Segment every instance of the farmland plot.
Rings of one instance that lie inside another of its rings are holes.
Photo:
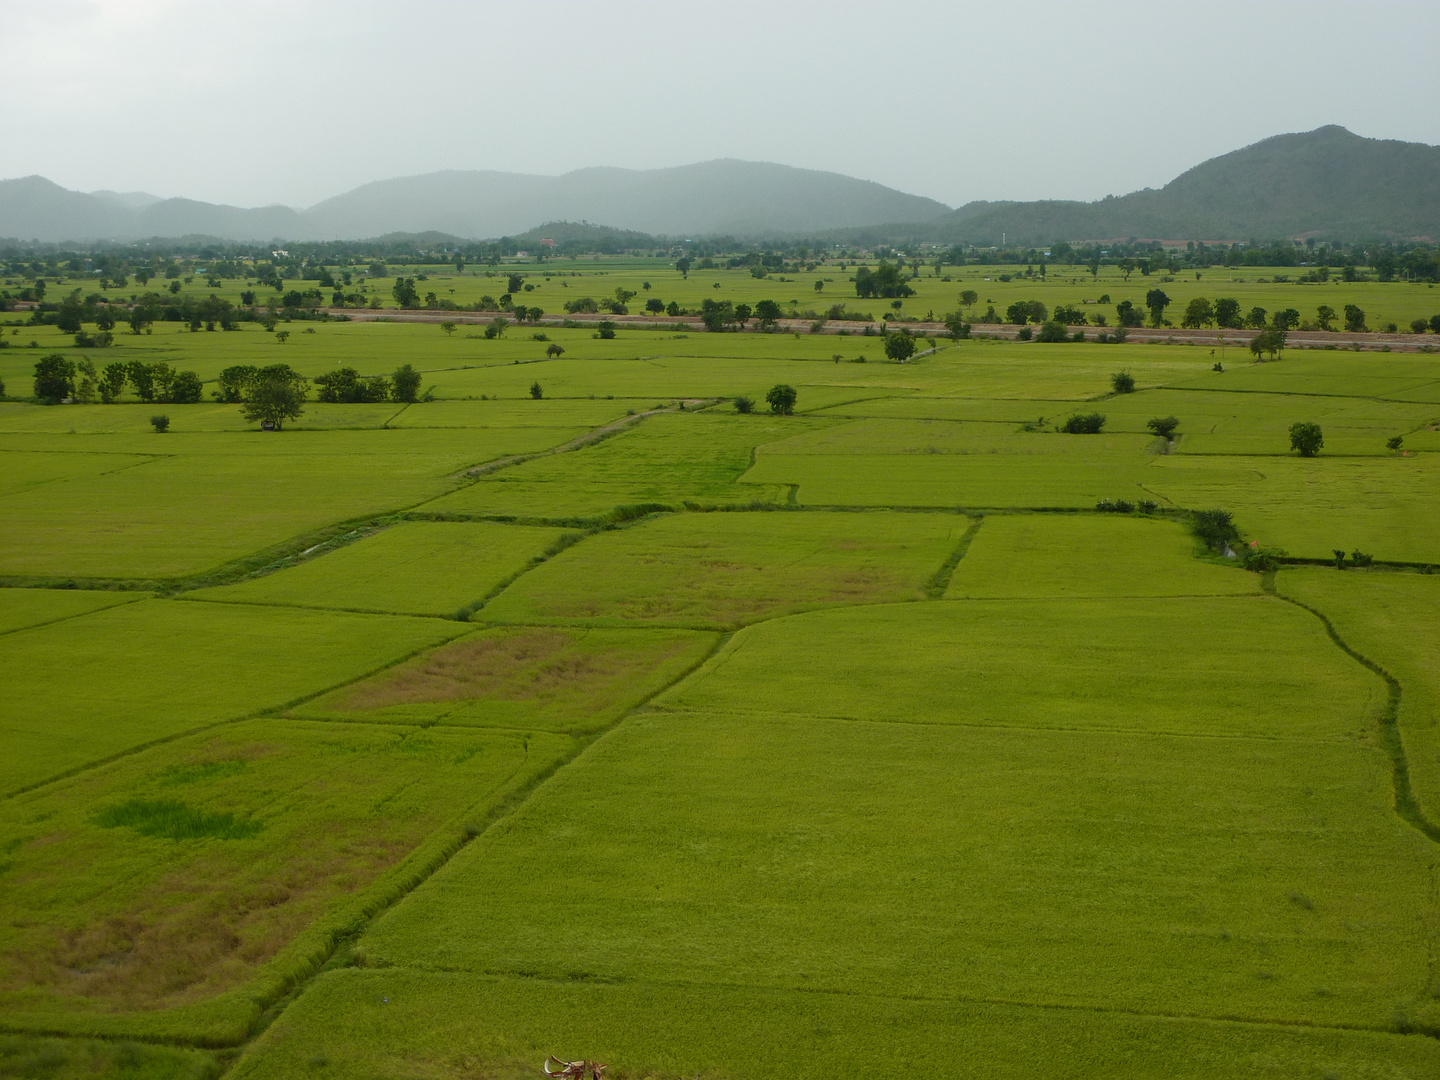
[[[1186,531],[1188,510],[1226,508],[1249,540],[1312,557],[1358,548],[1390,561],[1438,562],[1430,471],[1440,375],[1431,357],[1290,351],[1280,363],[1242,364],[1233,349],[947,340],[907,365],[883,362],[878,338],[546,329],[547,337],[360,322],[315,324],[283,345],[262,331],[125,337],[122,352],[216,375],[225,365],[284,359],[311,376],[348,362],[370,375],[413,362],[430,401],[320,406],[274,436],[249,429],[232,405],[175,406],[162,437],[147,406],[1,406],[0,583],[73,587],[0,589],[0,697],[9,753],[0,766],[0,1031],[0,1074],[184,1077],[521,1077],[551,1052],[611,1061],[614,1077],[894,1076],[935,1068],[978,1077],[1431,1077],[1440,1071],[1440,1009],[1430,955],[1440,927],[1434,842],[1440,791],[1433,577],[1386,568],[1247,573]],[[682,284],[639,264],[576,278],[526,272],[544,306],[649,274],[658,293],[736,298],[791,285],[731,271]],[[1126,294],[1118,281],[984,283],[985,296]],[[1327,445],[1315,460],[1289,454],[1288,426],[1299,418],[1322,423]],[[768,415],[763,395],[778,382],[798,388],[797,416]],[[926,278],[916,304],[951,304],[962,283]],[[1104,413],[1103,435],[1058,434],[1066,416]],[[1159,503],[1150,513],[1096,513],[1104,499]],[[460,296],[496,282],[438,268]],[[1343,651],[1316,613],[1401,690]],[[1166,414],[1181,422],[1173,445],[1147,428]],[[1122,369],[1140,389],[1112,392]]]
[[[467,825],[483,822],[489,802],[508,785],[523,784],[550,765],[568,744],[564,737],[464,730],[307,723],[272,719],[247,721],[166,744],[0,804],[0,844],[7,853],[6,923],[0,930],[0,1006],[10,1023],[94,1033],[189,1034],[199,1030],[224,1039],[245,1031],[262,1000],[325,952],[331,936],[461,842]]]
[[[525,575],[483,610],[483,620],[503,622],[579,622],[591,625],[617,625],[629,622],[683,624],[722,628],[811,607],[922,598],[924,585],[941,567],[971,522],[955,515],[864,513],[727,513],[666,516],[629,529],[601,533]]]
[[[325,555],[272,574],[253,577],[239,584],[199,590],[187,595],[206,600],[334,608],[403,614],[449,616],[468,604],[478,601],[519,573],[566,534],[560,530],[477,522],[402,522]]]

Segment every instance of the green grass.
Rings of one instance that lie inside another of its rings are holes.
[[[502,513],[550,517],[595,516],[620,506],[650,503],[677,505],[688,499],[703,503],[747,504],[752,500],[781,502],[783,489],[763,484],[736,483],[749,466],[755,446],[818,423],[797,417],[744,416],[702,413],[657,415],[628,430],[573,453],[547,456],[487,476],[451,494],[425,504],[426,511],[480,514]]]
[[[8,635],[0,655],[0,681],[7,689],[7,704],[0,728],[11,750],[0,763],[0,791],[12,791],[146,743],[286,703],[348,681],[427,646],[433,646],[461,632],[460,625],[435,620],[148,599]]]
[[[443,724],[584,733],[602,729],[698,665],[716,645],[716,634],[688,630],[528,628],[508,627],[475,633],[294,710],[292,715],[417,725]]]
[[[1035,515],[987,515],[950,581],[946,598],[1011,598],[1223,595],[1260,592],[1259,576],[1196,559],[1196,543],[1185,528],[1174,521],[1117,515]]]
[[[1033,453],[955,454],[758,454],[755,466],[744,474],[741,482],[758,486],[798,485],[797,501],[804,506],[874,506],[978,509],[1011,507],[1092,509],[1101,498],[1134,500],[1147,497],[1144,458],[1117,445],[1106,436],[1078,436],[1033,434]]]
[[[189,595],[202,599],[248,603],[293,605],[420,615],[451,616],[464,606],[482,600],[490,591],[520,572],[565,535],[560,530],[477,522],[402,522],[358,541],[276,573],[253,577],[235,585],[200,590]]]
[[[64,1039],[0,1034],[0,1076],[47,1080],[212,1080],[221,1073],[221,1065],[215,1054],[206,1051],[111,1040]]]
[[[1440,497],[1440,457],[1427,453],[1407,457],[1332,457],[1323,453],[1315,458],[1283,457],[1253,458],[1212,455],[1172,455],[1155,459],[1142,482],[1146,489],[1177,506],[1192,508],[1220,507],[1232,511],[1242,531],[1262,544],[1278,546],[1294,556],[1329,559],[1334,549],[1361,550],[1383,560],[1440,562],[1440,532],[1436,531],[1434,513]]]
[[[1393,1028],[1397,1009],[1425,1024],[1439,1019],[1426,945],[1437,914],[1421,901],[1433,875],[1430,845],[1391,812],[1388,761],[1336,731],[1331,739],[1200,738],[1111,731],[1056,731],[1015,725],[988,729],[706,713],[654,715],[629,722],[375,924],[362,943],[370,964],[541,979],[686,986],[700,1011],[712,986],[961,1001],[987,1000],[1210,1018]]]
[[[483,620],[503,623],[573,621],[591,625],[615,625],[631,622],[733,627],[759,619],[815,607],[922,598],[924,585],[955,547],[970,522],[954,515],[865,513],[728,513],[668,515],[631,528],[599,533],[516,581],[481,613]]]
[[[703,1076],[781,1077],[820,1080],[839,1075],[885,1077],[931,1070],[940,1060],[947,1075],[970,1080],[1088,1080],[1101,1075],[1139,1080],[1266,1080],[1278,1076],[1425,1079],[1440,1069],[1440,1050],[1425,1036],[1147,1016],[1069,1008],[1041,1009],[1007,1002],[904,999],[876,993],[841,995],[729,986],[707,987],[702,998],[692,986],[496,977],[457,972],[352,969],[325,974],[259,1038],[234,1067],[239,1080],[303,1080],[329,1071],[359,1080],[383,1080],[398,1075],[428,1080],[447,1080],[464,1068],[501,1080],[531,1077],[550,1053],[611,1062],[611,1074],[648,1077]]]
[[[245,1030],[260,1003],[327,950],[330,938],[460,842],[467,827],[482,826],[495,799],[546,769],[571,746],[562,736],[441,728],[427,729],[266,719],[249,721],[166,744],[0,804],[0,850],[4,850],[7,921],[0,929],[0,1010],[16,1025],[108,1034],[207,1030],[213,1035]]]
[[[199,572],[336,521],[409,507],[456,487],[459,470],[491,459],[561,444],[579,432],[574,428],[516,427],[473,430],[422,429],[203,433],[171,432],[164,436],[114,435],[28,437],[47,446],[83,444],[96,450],[162,447],[166,454],[109,474],[94,474],[38,486],[0,497],[0,573],[105,576],[172,576]]]
[[[1401,698],[1397,718],[1411,783],[1421,807],[1432,822],[1440,823],[1440,576],[1305,569],[1286,569],[1275,579],[1278,591],[1323,613],[1348,645],[1386,670],[1401,683]]]
[[[1309,614],[1270,598],[1244,596],[1194,599],[949,601],[918,606],[887,606],[809,613],[743,629],[694,677],[657,700],[665,709],[813,716],[914,725],[1003,726],[1282,738],[1371,740],[1386,692],[1379,679],[1359,678]]]

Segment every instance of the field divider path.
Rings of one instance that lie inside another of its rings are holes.
[[[630,985],[683,991],[704,988],[738,991],[781,993],[888,1001],[1003,1006],[1053,1012],[1073,1012],[1214,1025],[1232,1025],[1265,1029],[1368,1032],[1401,1038],[1417,1035],[1434,1038],[1422,1028],[1406,1034],[1389,1025],[1255,1017],[1236,1014],[1187,1012],[1176,1010],[1149,1010],[1112,1005],[961,994],[941,995],[918,993],[878,993],[874,991],[800,985],[735,983],[713,980],[702,981],[646,979],[625,982]],[[518,972],[486,971],[482,976],[495,982],[545,983],[560,986],[574,985],[575,979]],[[405,970],[423,973],[475,975],[465,969],[431,965],[408,965],[386,970]]]
[[[30,623],[5,630],[0,630],[0,638],[22,632],[40,629],[97,613],[95,610],[80,611],[35,623]],[[110,606],[117,607],[143,599],[142,595],[138,594]]]
[[[972,541],[983,523],[984,519],[983,515],[974,518],[954,549],[926,586],[926,597],[931,600],[941,599],[947,590],[956,568],[967,553]]]
[[[1400,682],[1386,669],[1348,644],[1338,633],[1329,618],[1319,610],[1278,590],[1273,572],[1264,576],[1263,587],[1268,594],[1308,612],[1320,621],[1333,643],[1355,661],[1381,678],[1387,684],[1388,700],[1380,720],[1381,746],[1391,760],[1395,811],[1401,819],[1431,840],[1440,843],[1440,827],[1430,820],[1416,798],[1410,780],[1409,765],[1399,724],[1399,709],[1403,691]]]

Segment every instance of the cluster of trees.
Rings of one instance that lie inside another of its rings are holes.
[[[176,371],[170,363],[136,361],[111,363],[98,371],[90,359],[73,361],[58,352],[44,357],[34,365],[34,395],[44,404],[56,404],[68,400],[88,404],[97,402],[111,404],[119,402],[128,385],[142,403],[192,404],[201,401],[203,385],[194,371]]]
[[[1334,331],[1338,320],[1351,333],[1368,331],[1366,312],[1356,305],[1347,303],[1339,313],[1329,305],[1319,305],[1313,324],[1302,323],[1302,314],[1295,308],[1286,308],[1271,312],[1257,306],[1244,313],[1238,300],[1224,296],[1212,302],[1203,296],[1190,301],[1181,320],[1182,327],[1197,329],[1212,326],[1223,328],[1286,331],[1299,328]],[[1076,305],[1059,305],[1052,314],[1040,300],[1018,300],[1007,307],[1004,322],[1015,325],[1054,322],[1063,326],[1107,325],[1107,317],[1099,312],[1088,314]],[[1149,314],[1150,325],[1157,328],[1167,324],[1164,314],[1173,301],[1159,288],[1146,291],[1143,309],[1127,298],[1115,305],[1117,326],[1128,328],[1145,325],[1145,309]],[[1440,314],[1429,320],[1416,320],[1411,329],[1420,333],[1428,327],[1440,334]],[[962,295],[962,303],[975,293],[968,291]]]
[[[368,403],[388,401],[416,402],[422,375],[407,362],[390,376],[362,376],[354,367],[341,367],[316,377],[317,400],[330,403]],[[233,365],[221,371],[213,396],[218,402],[247,404],[258,396],[263,400],[278,400],[298,393],[300,402],[304,401],[309,382],[284,363],[262,367],[251,365]],[[287,414],[279,419],[293,418]]]
[[[188,323],[191,330],[235,330],[240,320],[257,318],[253,312],[238,311],[231,302],[212,295],[202,299],[187,297],[163,297],[160,293],[148,292],[133,299],[128,305],[118,301],[108,301],[97,294],[82,297],[80,290],[74,290],[57,304],[41,303],[31,315],[33,325],[53,325],[66,334],[82,335],[85,324],[93,324],[100,334],[108,334],[121,323],[127,323],[131,333],[139,335],[157,321]],[[91,347],[95,346],[93,341],[76,343]]]
[[[854,279],[857,296],[861,298],[902,298],[912,296],[914,291],[902,276],[902,268],[883,259],[874,271],[864,266],[857,267]]]
[[[1285,308],[1271,313],[1257,305],[1243,314],[1239,302],[1233,298],[1219,298],[1213,304],[1205,297],[1196,297],[1189,302],[1181,323],[1186,328],[1200,328],[1213,325],[1230,329],[1270,329],[1282,332],[1303,327],[1301,312],[1293,308]],[[1313,328],[1328,332],[1334,330],[1337,319],[1343,319],[1345,332],[1364,332],[1368,330],[1365,311],[1354,304],[1343,305],[1343,316],[1330,305],[1322,304],[1317,307]]]
[[[746,303],[735,304],[730,301],[718,301],[708,298],[702,302],[699,314],[706,329],[711,332],[742,331],[752,318],[756,319],[757,329],[763,332],[774,332],[783,314],[779,304],[772,300],[760,300],[753,308]]]

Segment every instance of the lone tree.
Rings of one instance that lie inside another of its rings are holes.
[[[1297,451],[1303,457],[1314,457],[1323,446],[1323,436],[1321,427],[1317,423],[1300,421],[1293,424],[1290,429],[1290,443],[1291,449]]]
[[[261,368],[247,389],[241,408],[242,415],[250,423],[272,424],[275,430],[280,430],[285,420],[298,418],[302,413],[309,381],[284,363]]]
[[[795,388],[786,384],[777,384],[766,394],[766,400],[769,404],[773,413],[780,415],[793,415],[797,397]]]
[[[970,337],[972,325],[961,316],[958,311],[946,316],[944,322],[948,335],[954,340],[966,339]]]
[[[397,277],[391,291],[398,305],[403,308],[413,308],[419,305],[419,296],[413,278]]]
[[[1319,327],[1322,331],[1329,332],[1333,330],[1333,323],[1337,317],[1335,309],[1331,306],[1322,304],[1317,309],[1317,316],[1316,321]]]
[[[1344,313],[1345,331],[1350,332],[1367,332],[1366,313],[1356,305],[1347,303],[1344,307]]]
[[[546,353],[547,358],[557,358],[565,352],[564,347],[557,343],[552,343],[547,346]]]
[[[543,396],[543,390],[538,380],[532,382],[529,392],[532,399],[540,400]]]
[[[737,413],[748,414],[752,412],[754,407],[754,401],[748,395],[740,395],[734,398],[734,406]]]
[[[898,331],[885,334],[884,339],[884,349],[888,358],[898,363],[904,363],[912,357],[916,350],[917,341],[906,327]]]
[[[1153,418],[1147,422],[1147,427],[1156,435],[1167,440],[1172,440],[1180,422],[1174,415],[1161,418]]]
[[[420,372],[407,362],[394,372],[392,378],[392,393],[395,401],[412,403],[416,400],[422,377]]]
[[[34,393],[44,404],[56,404],[74,394],[74,379],[77,371],[75,363],[58,353],[48,354],[34,365]]]
[[[782,316],[782,312],[778,303],[769,299],[758,301],[755,307],[755,316],[758,321],[758,329],[762,332],[773,332],[778,326],[778,321]]]
[[[979,296],[977,291],[968,289],[962,291],[959,295],[959,299],[961,306],[967,308],[972,306],[978,302]]]
[[[1171,302],[1170,298],[1160,289],[1152,289],[1147,292],[1145,303],[1146,307],[1150,310],[1153,328],[1161,326],[1165,308],[1169,306]]]
[[[1111,375],[1113,391],[1119,394],[1127,394],[1135,391],[1135,378],[1127,371],[1121,371]]]

